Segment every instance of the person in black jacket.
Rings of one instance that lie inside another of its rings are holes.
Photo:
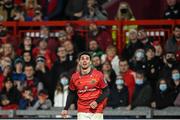
[[[145,79],[144,72],[140,70],[138,71],[136,71],[136,75],[135,84],[136,82],[135,88],[132,99],[132,102],[129,106],[128,104],[127,110],[130,110],[138,106],[150,106],[152,99],[152,89],[151,87]]]
[[[3,87],[1,92],[0,93],[0,103],[3,109],[4,108],[14,108],[12,109],[17,108],[21,95],[20,93],[14,85],[12,80],[10,79],[12,78],[6,78],[3,83],[4,83],[4,87]]]
[[[161,62],[155,55],[155,48],[152,46],[148,46],[145,50],[146,58],[146,62],[145,66],[146,64],[145,72],[147,79],[147,81],[149,81],[152,88],[154,91],[158,78],[159,80],[159,72],[162,68],[161,64],[162,65],[160,62]]]
[[[125,86],[124,81],[121,76],[118,76],[116,79],[115,83],[116,83],[110,91],[110,96],[109,96],[107,105],[108,107],[117,108],[121,106],[127,106],[128,104],[128,89],[126,85]]]
[[[129,37],[128,35],[129,42],[123,50],[122,55],[122,57],[128,59],[128,60],[132,59],[132,58],[134,54],[137,49],[143,49],[144,47],[144,45],[138,40],[137,35],[137,31],[135,29],[131,29],[129,32]]]
[[[76,20],[82,17],[83,13],[83,11],[85,7],[87,0],[69,0],[66,7],[65,11],[66,17],[67,15],[68,19],[72,20]]]
[[[157,82],[157,86],[155,95],[153,99],[154,99],[154,100],[151,105],[151,107],[158,109],[162,109],[170,106],[173,106],[174,99],[176,95],[174,91],[167,80],[168,79],[162,78]]]
[[[168,5],[168,8],[165,10],[163,18],[168,19],[179,19],[180,17],[180,7],[178,3],[177,4],[177,0],[166,0]]]

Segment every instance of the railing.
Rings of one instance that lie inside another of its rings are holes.
[[[157,110],[146,107],[138,107],[134,109],[129,111],[124,107],[119,107],[121,108],[113,109],[105,109],[104,112],[104,117],[107,118],[115,119],[124,118],[153,118],[160,117],[160,116],[164,118],[171,116],[172,117],[180,118],[180,107],[169,107],[162,110]],[[14,118],[19,119],[17,118],[23,119],[32,118],[36,118],[36,120],[39,118],[39,119],[46,118],[52,119],[62,118],[60,115],[60,113],[62,109],[60,108],[53,108],[50,110],[1,110],[0,112],[0,116],[5,116],[0,118]],[[69,115],[69,119],[75,119],[77,116],[77,111],[69,111],[70,117]]]
[[[112,26],[114,25],[117,26],[116,32],[117,32],[116,36],[116,40],[115,43],[119,52],[122,50],[125,44],[126,34],[127,31],[122,28],[125,26],[131,25],[144,26],[147,31],[148,32],[153,34],[150,34],[160,40],[162,39],[163,41],[167,39],[171,34],[172,33],[172,29],[175,25],[180,24],[180,20],[144,20],[126,21],[114,21],[108,20],[110,21],[93,21],[95,23],[99,26],[110,26],[109,29],[112,30]],[[4,22],[3,24],[8,27],[12,27],[13,28],[12,32],[13,32],[14,37],[18,38],[22,37],[22,34],[28,31],[32,31],[34,27],[46,26],[53,27],[60,27],[64,26],[68,23],[73,23],[80,27],[80,28],[83,26],[89,26],[90,23],[92,23],[92,21],[48,21],[49,22],[44,21],[42,22]],[[78,31],[83,32],[87,32],[87,30],[79,29],[78,30]],[[32,27],[32,29],[30,30],[26,29],[29,28]],[[37,29],[36,30],[37,32]]]

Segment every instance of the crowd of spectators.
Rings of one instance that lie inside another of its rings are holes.
[[[88,39],[75,30],[73,24],[68,23],[58,32],[59,34],[58,38],[51,37],[50,34],[51,28],[42,25],[40,29],[39,37],[33,37],[25,35],[20,42],[15,41],[12,35],[8,31],[6,27],[1,24],[0,27],[0,81],[0,103],[1,109],[41,109],[45,110],[54,107],[64,107],[65,105],[68,92],[68,86],[72,73],[79,70],[78,62],[77,58],[79,53],[83,51],[87,51],[91,53],[92,57],[92,66],[96,69],[102,71],[104,75],[104,79],[107,83],[110,89],[110,94],[107,105],[108,107],[115,108],[122,106],[127,106],[127,110],[130,110],[138,106],[145,106],[160,109],[170,106],[180,106],[179,96],[180,86],[180,69],[179,65],[180,57],[180,26],[175,26],[172,32],[172,37],[168,38],[164,44],[158,40],[148,37],[145,29],[137,29],[137,26],[124,26],[124,30],[129,30],[129,34],[126,39],[127,39],[126,45],[123,49],[121,55],[117,50],[116,46],[113,45],[113,39],[110,30],[104,26],[98,27],[93,21],[88,27]],[[42,21],[66,19],[75,20],[81,19],[88,20],[108,20],[106,11],[100,5],[107,1],[83,0],[39,0],[15,0],[14,3],[10,0],[2,0],[0,3],[0,17],[1,21]],[[116,17],[116,20],[135,20],[132,11],[126,2],[122,2],[119,7]],[[177,8],[176,2],[168,2],[176,0],[167,0],[169,7],[165,13],[165,18],[179,18],[179,8]],[[71,105],[71,109],[76,109],[76,101],[73,102],[75,103]]]

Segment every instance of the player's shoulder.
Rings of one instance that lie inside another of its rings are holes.
[[[76,72],[72,74],[72,78],[76,78],[79,77],[79,72],[77,70]]]
[[[100,71],[96,69],[93,69],[93,74],[98,75],[102,75],[104,74]]]

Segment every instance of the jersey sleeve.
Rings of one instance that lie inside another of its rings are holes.
[[[74,75],[72,75],[69,86],[69,89],[73,91],[77,89],[76,88],[74,82]]]
[[[100,71],[99,76],[99,84],[98,84],[100,88],[104,88],[107,87],[107,82],[104,78],[103,72],[102,74]]]

